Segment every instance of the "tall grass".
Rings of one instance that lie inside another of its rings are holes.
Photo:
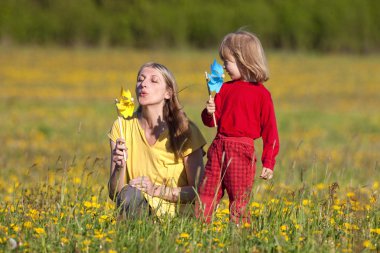
[[[273,180],[268,182],[256,180],[250,205],[252,223],[238,227],[228,222],[228,201],[224,199],[216,212],[213,223],[207,226],[189,216],[158,220],[153,217],[116,222],[117,210],[108,198],[106,186],[109,168],[109,147],[106,135],[115,117],[113,100],[118,94],[121,85],[133,89],[138,68],[142,63],[152,60],[165,64],[173,71],[181,87],[180,98],[188,115],[196,122],[210,144],[216,131],[202,126],[199,115],[208,96],[203,75],[217,54],[210,51],[151,51],[36,48],[0,48],[0,140],[2,144],[0,155],[0,250],[8,252],[15,248],[19,251],[44,252],[152,252],[260,252],[264,251],[325,252],[336,251],[340,252],[379,251],[380,227],[379,197],[380,117],[377,112],[380,100],[378,91],[380,58],[376,56],[365,57],[277,53],[268,52],[271,78],[267,85],[272,94],[275,105],[280,134],[281,148]],[[256,148],[260,154],[261,141],[256,141]]]

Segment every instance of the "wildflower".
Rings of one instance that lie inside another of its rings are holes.
[[[376,248],[372,243],[370,240],[365,240],[363,243],[363,245],[364,247],[369,249],[372,250],[376,249]]]
[[[92,207],[92,203],[88,201],[84,201],[84,203],[83,203],[86,208],[91,208]]]
[[[112,249],[107,252],[109,253],[117,253],[117,251],[116,250],[112,250]]]
[[[180,238],[186,238],[186,239],[190,237],[191,236],[187,233],[181,233],[180,236]]]
[[[351,198],[355,196],[355,193],[353,192],[349,192],[345,195],[350,198]]]
[[[337,211],[341,209],[341,206],[335,205],[332,206],[334,210],[338,210]]]
[[[83,241],[83,245],[85,246],[89,246],[91,243],[92,242],[88,239],[87,239]]]
[[[73,183],[77,185],[79,185],[81,182],[81,178],[77,177],[76,176],[73,180]]]
[[[23,223],[23,227],[26,228],[32,228],[32,222],[28,221],[27,221]]]
[[[327,185],[323,183],[320,183],[316,185],[317,190],[322,190],[327,188]]]
[[[35,228],[34,230],[38,235],[42,235],[46,233],[44,229],[45,228]]]
[[[304,206],[308,206],[310,203],[311,202],[307,199],[304,199],[302,202],[303,207]]]
[[[371,228],[370,231],[370,233],[375,233],[379,235],[380,235],[380,228]]]
[[[243,225],[244,228],[250,228],[251,226],[251,224],[247,222],[246,221]]]
[[[348,223],[345,223],[343,224],[347,231],[348,230],[358,230],[359,229],[357,225]]]
[[[251,205],[251,207],[256,208],[260,208],[261,206],[261,204],[256,202],[252,202]]]
[[[60,239],[61,245],[64,245],[68,243],[69,242],[68,238],[64,237],[63,237]]]
[[[15,224],[12,223],[10,226],[13,230],[14,231],[17,233],[19,230],[20,232],[20,227],[19,227]]]
[[[374,190],[380,189],[379,188],[379,183],[380,182],[376,181],[372,184],[374,185],[372,186]]]

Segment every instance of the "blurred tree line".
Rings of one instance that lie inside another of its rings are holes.
[[[231,1],[223,0],[97,0],[0,0],[0,42],[6,43],[47,45],[48,44],[70,46],[78,44],[92,46],[118,46],[148,48],[169,48],[178,47],[215,48],[226,33],[245,27],[259,36],[265,48],[280,49],[355,52],[367,53],[380,50],[380,1],[376,0],[238,0]]]

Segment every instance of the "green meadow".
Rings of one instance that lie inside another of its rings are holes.
[[[164,64],[174,73],[180,88],[179,97],[187,114],[200,128],[207,140],[206,151],[217,130],[203,126],[200,117],[208,96],[204,75],[215,57],[219,62],[217,50],[148,50],[85,48],[0,47],[0,236],[0,251],[9,252],[254,252],[380,252],[380,88],[380,55],[350,55],[280,52],[267,51],[271,79],[266,84],[272,95],[275,106],[280,138],[280,148],[273,180],[264,182],[256,176],[250,208],[253,222],[238,227],[228,222],[228,198],[222,201],[211,225],[202,224],[191,216],[157,220],[153,217],[117,222],[114,203],[108,199],[107,184],[109,169],[109,142],[107,134],[116,116],[114,101],[119,95],[121,86],[133,90],[138,69],[145,62],[154,61]],[[261,154],[261,140],[255,142],[259,158]],[[261,165],[259,161],[257,175],[261,172]]]

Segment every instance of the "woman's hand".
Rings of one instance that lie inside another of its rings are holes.
[[[130,180],[129,183],[129,185],[138,189],[146,193],[151,196],[155,196],[155,192],[157,188],[157,186],[146,176],[142,176]]]
[[[206,103],[206,109],[209,115],[213,114],[213,112],[214,114],[216,109],[214,99],[210,94],[209,100]]]
[[[263,167],[262,172],[260,176],[260,178],[265,180],[269,180],[273,178],[273,171],[271,169]]]
[[[125,140],[121,138],[116,139],[116,143],[115,147],[112,152],[112,161],[119,167],[124,167],[125,164],[124,153],[127,159],[127,150],[125,146]]]

